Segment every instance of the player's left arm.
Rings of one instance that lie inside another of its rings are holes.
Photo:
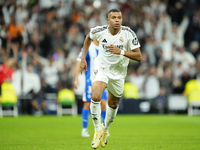
[[[74,87],[76,90],[79,84],[78,76],[80,71],[80,61],[77,61],[75,72],[74,79]]]
[[[139,47],[134,49],[129,52],[130,51],[124,51],[118,48],[112,44],[109,46],[108,47],[110,48],[110,52],[113,54],[119,54],[120,55],[121,54],[129,58],[137,61],[141,61],[142,57],[141,52]]]
[[[124,52],[124,56],[125,56],[133,60],[140,61],[142,60],[142,57],[141,52],[139,47],[135,49],[134,48],[131,52],[125,51]]]

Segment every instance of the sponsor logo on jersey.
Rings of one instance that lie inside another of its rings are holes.
[[[107,40],[105,39],[101,42],[106,43],[107,43]]]
[[[124,41],[123,37],[120,37],[119,42],[122,42],[120,43],[124,42]]]
[[[123,49],[123,45],[115,45],[117,48],[122,49]]]
[[[104,48],[106,52],[110,52],[110,48],[107,46],[103,44],[102,43],[103,50]],[[115,45],[117,48],[122,49],[123,49],[123,45]]]
[[[104,45],[102,45],[103,49],[106,49],[104,50],[109,51],[110,48],[108,46]]]

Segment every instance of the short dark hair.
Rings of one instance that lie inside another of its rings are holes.
[[[107,16],[108,18],[108,15],[112,12],[122,12],[118,9],[112,9],[108,12]]]

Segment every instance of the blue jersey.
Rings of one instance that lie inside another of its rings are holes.
[[[92,93],[92,77],[94,66],[94,60],[97,56],[99,52],[98,46],[97,46],[92,42],[87,52],[85,59],[86,59],[87,67],[87,71],[85,71],[86,83],[85,92],[83,94],[83,101],[89,101],[89,102],[91,101]],[[107,89],[105,89],[102,95],[102,99],[106,99],[107,101],[107,94],[108,96]],[[81,61],[82,54],[83,50],[83,48],[82,48],[77,59],[77,61]]]
[[[87,52],[86,56],[85,60],[86,58],[87,66],[87,71],[85,71],[86,83],[88,80],[92,80],[92,76],[94,65],[94,60],[97,56],[99,51],[98,46],[97,46],[92,42]],[[77,59],[77,61],[81,61],[82,54],[83,50],[83,48],[82,48]]]

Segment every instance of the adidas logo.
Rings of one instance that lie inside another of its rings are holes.
[[[107,43],[106,39],[105,39],[101,42]]]

